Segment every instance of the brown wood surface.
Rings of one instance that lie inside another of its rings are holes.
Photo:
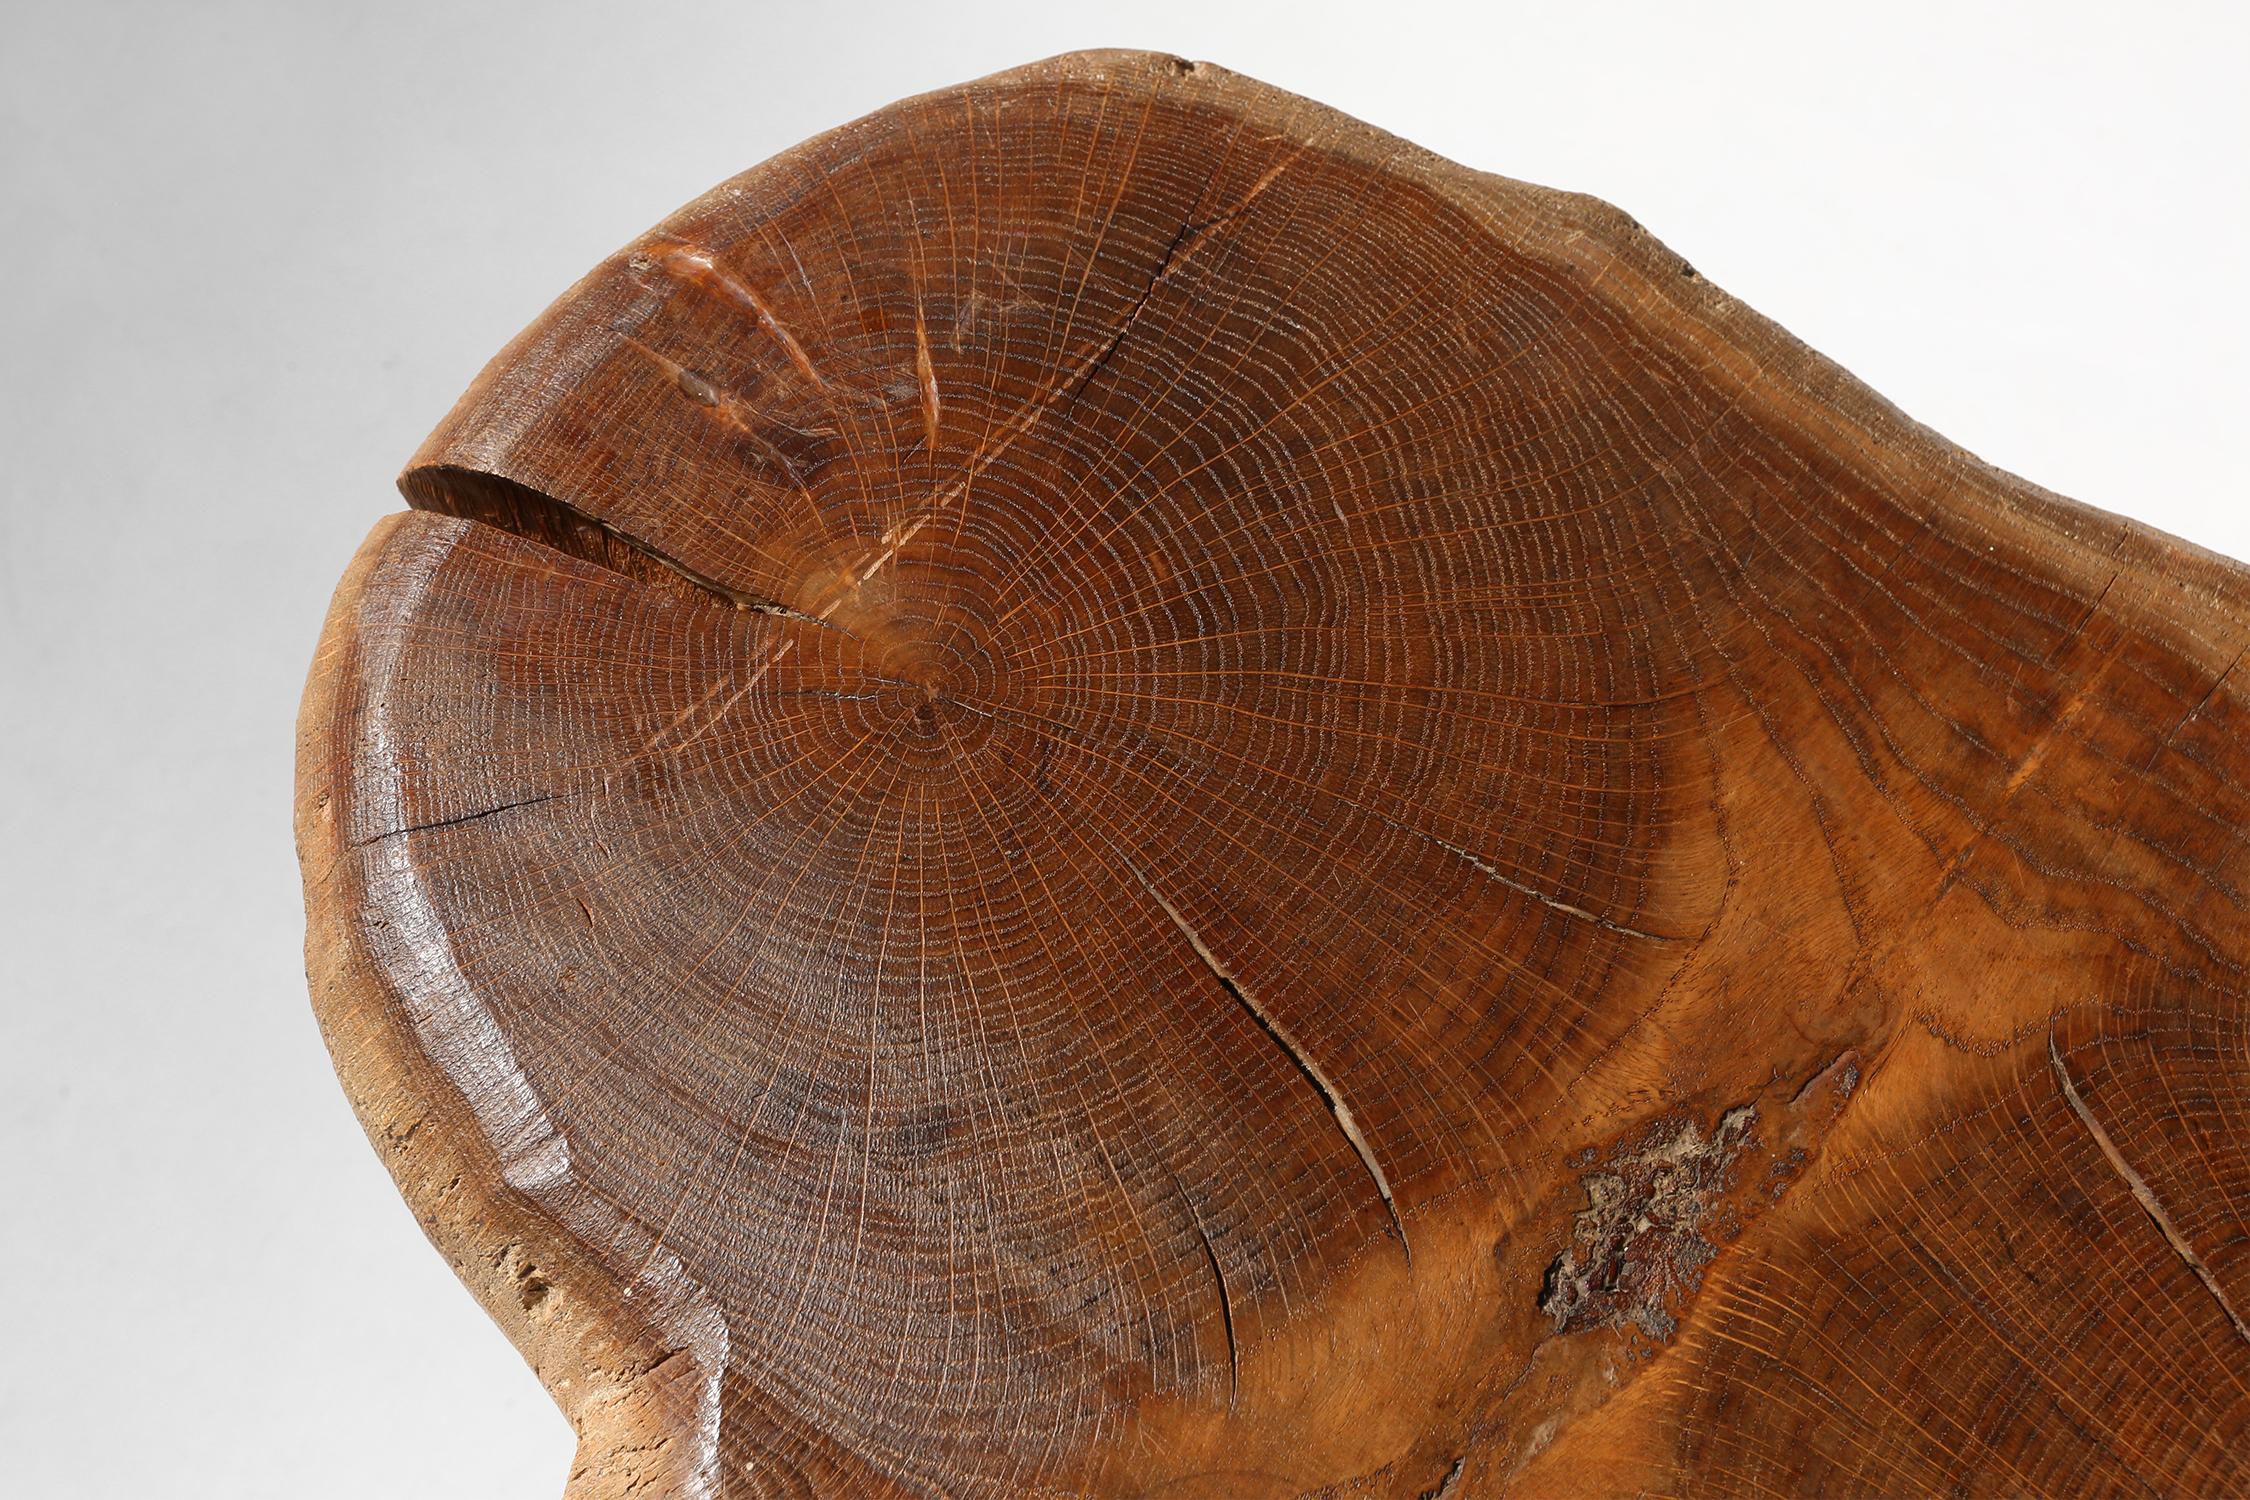
[[[347,1090],[408,1202],[581,1430],[571,1495],[2239,1495],[2250,1491],[2250,1133],[2243,570],[1980,464],[1726,296],[1614,208],[1456,167],[1321,107],[1202,63],[1114,52],[1062,58],[892,106],[729,181],[598,267],[497,358],[418,455],[338,591],[302,713],[300,818],[314,999]]]

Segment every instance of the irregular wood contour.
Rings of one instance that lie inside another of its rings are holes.
[[[418,455],[338,591],[302,712],[299,812],[315,1002],[346,1087],[403,1193],[582,1433],[570,1495],[2217,1495],[2250,1492],[2250,937],[2243,570],[1985,467],[1727,297],[1614,208],[1458,168],[1321,107],[1201,63],[1113,52],[1065,57],[890,107],[731,180],[598,267],[499,356]]]

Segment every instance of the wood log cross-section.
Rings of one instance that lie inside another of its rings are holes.
[[[1063,57],[892,106],[736,177],[602,263],[496,358],[420,452],[339,588],[302,708],[298,810],[314,1002],[346,1090],[404,1197],[581,1433],[569,1495],[2239,1495],[2250,1491],[2249,578],[2239,566],[1984,466],[1730,298],[1612,207],[1457,167],[1329,110],[1203,63],[1106,52]]]

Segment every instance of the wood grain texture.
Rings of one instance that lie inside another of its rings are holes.
[[[314,1001],[348,1093],[406,1198],[581,1431],[570,1495],[2231,1495],[2250,1489],[2250,1017],[2243,570],[1983,466],[1711,286],[1614,208],[1456,167],[1338,114],[1205,64],[1109,52],[1060,58],[890,107],[727,182],[597,268],[497,358],[417,456],[338,592],[302,710],[299,811]]]

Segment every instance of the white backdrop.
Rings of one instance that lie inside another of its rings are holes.
[[[801,138],[899,97],[1077,46],[1179,50],[1317,97],[1472,165],[1611,198],[1700,268],[1956,441],[2036,481],[2239,556],[2250,556],[2239,446],[2250,405],[2250,30],[2241,7],[1887,3],[1852,21],[1826,6],[1463,4],[779,4],[127,4],[0,0],[0,1284],[0,1491],[12,1496],[554,1499],[572,1439],[529,1373],[420,1238],[335,1087],[302,991],[297,880],[289,843],[291,715],[330,587],[372,519],[398,503],[389,478],[485,358],[595,260],[701,189]]]

